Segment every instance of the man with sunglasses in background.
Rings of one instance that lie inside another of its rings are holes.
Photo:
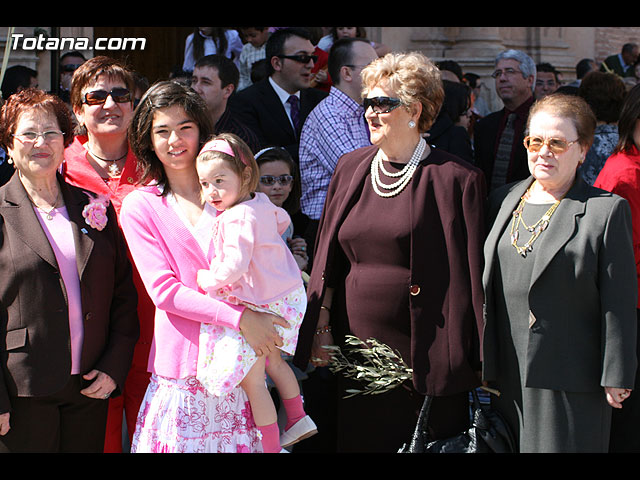
[[[495,80],[496,91],[505,108],[487,115],[474,126],[474,150],[475,164],[484,171],[488,192],[502,185],[526,178],[530,175],[528,167],[526,150],[523,145],[524,133],[529,110],[534,101],[533,95],[536,78],[536,66],[531,57],[519,50],[508,50],[501,53],[496,57],[495,68],[492,76]]]
[[[65,52],[60,58],[59,89],[58,95],[65,103],[70,104],[70,96],[71,84],[73,73],[77,68],[85,62],[85,58],[82,53],[75,51]]]
[[[299,138],[303,123],[309,113],[321,100],[327,96],[327,92],[310,87],[311,73],[315,61],[314,48],[307,30],[299,27],[288,27],[275,31],[269,38],[265,46],[268,72],[268,77],[233,95],[229,102],[230,109],[247,126],[257,134],[261,147],[277,146],[285,148],[298,163]]]
[[[377,58],[376,52],[368,40],[361,38],[344,38],[335,42],[331,49],[328,62],[328,72],[333,82],[329,95],[316,106],[306,119],[300,136],[300,170],[302,189],[301,205],[302,211],[310,220],[304,237],[311,253],[330,180],[339,158],[343,155],[358,148],[370,145],[369,130],[364,117],[364,110],[362,106],[360,73],[364,67]]]

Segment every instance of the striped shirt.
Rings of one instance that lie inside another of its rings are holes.
[[[365,118],[363,107],[336,87],[332,86],[328,97],[322,100],[307,117],[302,130],[299,149],[301,182],[302,189],[301,206],[303,213],[313,220],[320,218],[330,180],[339,158],[345,154],[359,148],[370,145],[369,132]]]

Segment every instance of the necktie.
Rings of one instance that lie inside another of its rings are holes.
[[[297,133],[299,126],[299,98],[295,95],[291,95],[287,101],[290,105],[290,115],[295,129],[297,135]]]
[[[513,145],[514,135],[514,124],[516,116],[515,112],[508,115],[506,124],[501,136],[496,154],[493,170],[491,185],[491,190],[505,184],[511,157],[511,153]]]

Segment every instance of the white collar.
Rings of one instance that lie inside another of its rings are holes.
[[[289,98],[292,94],[287,92],[281,87],[269,76],[268,79],[271,85],[278,96],[283,105],[286,105]],[[299,99],[300,95],[300,91],[296,91],[293,95],[296,95]]]

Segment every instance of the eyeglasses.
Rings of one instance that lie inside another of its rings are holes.
[[[37,142],[38,137],[42,137],[44,142],[48,143],[58,141],[62,139],[65,134],[61,131],[52,130],[50,131],[42,132],[42,133],[30,131],[24,132],[17,134],[13,134],[12,136],[19,139],[23,143],[27,144]]]
[[[109,92],[104,90],[96,90],[85,93],[83,103],[91,106],[104,104],[110,95],[115,103],[131,103],[131,92],[126,88],[116,87]]]
[[[291,184],[293,180],[293,176],[289,175],[282,175],[278,176],[268,175],[264,175],[260,177],[260,183],[267,186],[273,186],[277,182],[283,186],[287,186]]]
[[[565,140],[557,138],[553,138],[543,139],[542,137],[534,136],[527,136],[524,140],[524,147],[530,152],[539,152],[545,144],[554,155],[559,155],[565,153],[573,144],[578,142],[578,140],[568,142]]]
[[[505,76],[509,77],[513,76],[518,73],[522,74],[522,71],[520,70],[515,69],[511,68],[507,68],[504,70],[497,70],[493,72],[491,76],[495,79],[500,77],[500,76],[504,74]]]
[[[381,114],[388,113],[395,109],[399,107],[402,103],[400,99],[390,97],[380,96],[381,97],[364,98],[363,105],[365,112],[367,111],[369,107],[372,107],[373,112],[377,114]]]
[[[299,55],[277,55],[279,58],[290,59],[300,63],[306,64],[310,61],[312,61],[316,63],[318,59],[318,55],[301,54],[297,54]]]

